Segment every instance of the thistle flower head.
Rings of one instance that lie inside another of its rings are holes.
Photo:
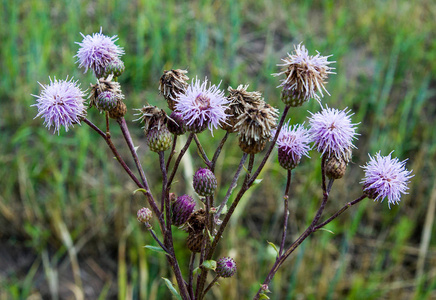
[[[316,146],[318,152],[339,158],[346,158],[349,156],[350,148],[356,148],[352,143],[358,133],[355,132],[357,124],[351,123],[350,114],[349,116],[350,111],[333,109],[326,107],[320,112],[312,114],[309,120],[310,128],[309,133]]]
[[[176,111],[181,113],[189,130],[195,132],[199,132],[204,128],[208,127],[212,133],[213,128],[217,129],[220,123],[224,122],[227,116],[225,112],[229,101],[224,96],[224,91],[219,90],[219,86],[211,85],[207,88],[208,82],[206,77],[202,84],[197,77],[187,88],[185,93],[179,95],[179,98],[175,100],[176,102]]]
[[[217,262],[216,273],[221,277],[226,278],[230,277],[234,275],[237,269],[237,267],[235,262],[232,258],[228,257],[221,257]]]
[[[143,207],[137,211],[137,220],[142,223],[149,223],[152,217],[152,211],[149,209],[145,207]]]
[[[72,79],[60,80],[50,78],[50,84],[46,85],[39,83],[42,88],[40,95],[33,95],[36,99],[37,103],[32,105],[38,107],[38,113],[35,118],[40,117],[44,118],[44,124],[50,129],[53,125],[54,129],[54,132],[59,132],[61,126],[64,126],[66,131],[75,124],[79,124],[81,120],[86,114],[86,109],[84,103],[84,92],[79,87],[80,85]]]
[[[195,191],[201,196],[209,196],[213,195],[214,192],[217,187],[217,180],[214,174],[211,170],[205,168],[201,168],[196,171],[196,172],[193,177],[193,186]]]
[[[169,71],[165,70],[159,81],[159,90],[167,101],[170,109],[174,111],[176,102],[174,101],[180,96],[178,95],[183,94],[188,86],[189,77],[185,74],[189,71],[185,70],[177,69],[175,70],[171,70]]]
[[[264,147],[266,143],[272,136],[272,130],[277,127],[278,110],[263,101],[258,104],[259,105],[247,107],[244,113],[239,116],[234,128],[238,132],[239,140],[239,147],[245,152],[254,154],[260,152]]]
[[[175,226],[179,226],[185,223],[189,218],[194,210],[195,206],[195,202],[191,196],[187,195],[183,195],[181,196],[180,196],[173,202],[171,206],[172,218],[172,224]]]
[[[408,171],[405,166],[407,160],[401,161],[397,158],[391,158],[392,151],[388,156],[381,156],[379,151],[373,158],[369,154],[370,160],[365,166],[362,166],[365,172],[365,176],[361,182],[362,183],[365,194],[371,199],[383,201],[387,196],[388,200],[388,205],[393,204],[397,204],[400,200],[401,194],[407,194],[409,180],[415,175],[411,175],[412,171]]]
[[[168,121],[168,117],[164,110],[158,108],[158,107],[150,105],[146,105],[139,109],[136,109],[140,112],[139,113],[135,115],[139,115],[139,117],[136,121],[143,122],[144,124],[143,128],[145,132],[154,127],[157,127],[159,130],[161,126],[162,126],[166,125]]]
[[[314,56],[310,56],[305,46],[300,43],[300,44],[294,47],[294,52],[281,60],[285,63],[277,65],[284,67],[283,71],[272,75],[279,76],[284,74],[286,78],[282,80],[279,86],[283,88],[282,95],[282,100],[285,104],[293,106],[299,106],[310,99],[313,98],[320,102],[320,97],[317,93],[318,91],[323,98],[323,90],[328,94],[329,94],[325,87],[326,81],[328,74],[332,74],[331,70],[334,69],[328,65],[335,62],[326,60],[331,56],[321,56],[319,52]]]
[[[262,94],[258,91],[250,92],[247,91],[248,85],[240,85],[235,89],[229,86],[228,90],[229,94],[227,98],[230,102],[228,109],[225,112],[228,114],[227,123],[222,124],[222,128],[230,132],[234,132],[234,126],[237,122],[239,116],[244,113],[247,109],[251,107],[255,107],[259,105],[263,102]]]
[[[113,61],[119,59],[124,53],[124,49],[114,44],[118,39],[116,35],[111,37],[102,34],[102,28],[100,28],[100,32],[85,36],[81,33],[83,38],[82,42],[76,42],[80,47],[76,55],[79,66],[85,68],[85,74],[90,68],[98,78],[105,72],[105,68]]]
[[[304,128],[303,124],[298,124],[293,126],[289,126],[289,122],[282,127],[276,142],[276,144],[279,150],[279,161],[282,166],[287,169],[291,169],[295,167],[300,161],[303,155],[309,158],[308,153],[311,147],[310,148],[309,144],[311,140],[307,129]],[[272,134],[275,135],[275,129]]]
[[[91,91],[89,97],[90,103],[89,101],[89,106],[91,107],[95,106],[98,110],[103,111],[101,110],[106,110],[104,106],[100,105],[100,101],[99,97],[101,93],[110,92],[115,99],[118,105],[125,98],[121,90],[121,85],[117,82],[112,80],[114,75],[110,74],[107,78],[103,78],[97,79],[97,83],[93,85],[91,83]]]

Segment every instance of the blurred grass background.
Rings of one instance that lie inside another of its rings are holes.
[[[84,125],[59,136],[50,134],[35,115],[34,96],[40,92],[37,82],[48,83],[48,75],[63,79],[68,75],[78,79],[86,89],[94,79],[77,68],[74,57],[82,38],[79,33],[90,34],[103,28],[103,34],[120,36],[117,44],[124,47],[126,71],[120,79],[129,109],[128,121],[134,120],[133,111],[147,102],[164,107],[165,103],[157,93],[158,79],[165,68],[188,68],[190,78],[208,76],[215,85],[222,80],[222,88],[249,83],[252,90],[259,90],[270,104],[281,109],[277,79],[269,75],[278,71],[276,64],[301,41],[313,56],[316,49],[324,55],[333,54],[337,74],[330,76],[327,88],[331,95],[324,98],[322,103],[341,109],[348,107],[354,111],[353,122],[360,122],[358,146],[346,177],[335,182],[326,216],[361,194],[362,165],[379,149],[385,155],[392,151],[401,160],[410,158],[406,166],[416,174],[410,185],[410,194],[403,197],[400,205],[391,207],[367,200],[327,226],[334,234],[318,231],[297,250],[271,283],[272,299],[436,299],[436,247],[434,218],[436,197],[436,133],[435,129],[436,99],[436,3],[430,0],[408,1],[323,1],[209,0],[185,2],[148,0],[126,1],[74,1],[4,0],[0,12],[0,150],[0,299],[167,299],[169,295],[161,277],[171,277],[164,257],[142,247],[153,242],[135,218],[135,211],[145,204],[144,198],[131,194],[135,187],[114,161],[103,140]],[[273,158],[262,176],[263,180],[243,201],[223,239],[219,254],[234,256],[239,268],[236,278],[221,281],[221,289],[213,288],[210,299],[250,299],[275,260],[265,241],[279,242],[283,210],[281,199],[286,174]],[[310,221],[321,197],[319,155],[313,152],[294,172],[289,235],[289,240],[298,236]],[[231,137],[221,156],[217,170],[219,183],[226,188],[242,154]],[[160,191],[155,154],[148,151],[138,124],[130,123],[144,166],[156,193]],[[308,112],[320,109],[315,100],[301,108],[291,110],[292,123],[305,122]],[[185,233],[175,234],[182,267],[187,267],[189,254],[184,248]],[[216,131],[214,140],[205,132],[200,137],[208,151],[212,151],[224,133]],[[114,123],[112,128],[115,141],[127,158],[128,153]],[[188,182],[181,175],[174,190],[184,194]],[[104,123],[102,116],[91,110],[88,117],[101,127]],[[201,165],[194,148],[190,148],[194,169]]]

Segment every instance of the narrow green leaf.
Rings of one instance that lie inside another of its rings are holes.
[[[255,181],[254,179],[253,186],[257,185],[261,183],[263,179],[256,179]]]
[[[154,246],[149,245],[145,245],[147,246],[144,246],[144,248],[150,249],[150,250],[161,253],[166,254],[167,254],[162,248]]]
[[[200,268],[198,267],[193,270],[193,275],[196,275],[200,270]]]
[[[270,299],[267,295],[262,293],[262,295],[261,293],[259,299]]]
[[[171,281],[166,278],[162,277],[163,280],[164,278],[165,283],[171,292],[176,298],[177,299],[182,300],[181,296],[180,295],[171,282]]]
[[[279,251],[274,243],[267,241],[270,246],[276,251],[277,255],[278,257],[279,255]]]
[[[320,230],[326,231],[332,234],[335,234],[333,231],[326,229],[322,227],[317,230]]]
[[[141,188],[134,190],[133,193],[134,194],[139,191],[141,191],[145,193],[147,193],[147,191],[145,189]]]

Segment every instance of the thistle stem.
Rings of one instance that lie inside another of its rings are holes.
[[[280,246],[279,255],[283,254],[286,236],[288,223],[289,212],[288,207],[289,194],[290,190],[290,186],[292,174],[292,170],[288,170],[287,182],[285,190],[284,203],[284,218],[283,231],[282,238]]]
[[[204,162],[210,170],[211,166],[211,162],[208,158],[207,155],[204,150],[199,140],[197,135],[195,134],[194,133],[194,138],[196,145],[197,143],[197,148]]]
[[[226,132],[226,133],[222,139],[215,152],[211,163],[211,171],[214,172],[214,169],[218,158],[225,143],[229,135],[229,132]]]
[[[206,294],[220,277],[218,274],[207,287],[204,291],[201,298],[205,298],[204,297]]]

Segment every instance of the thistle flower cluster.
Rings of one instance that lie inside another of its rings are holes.
[[[236,263],[231,257],[222,257],[213,264],[213,255],[232,214],[245,192],[251,187],[264,166],[274,146],[278,149],[278,163],[288,171],[288,181],[284,198],[286,211],[292,171],[301,163],[303,156],[310,158],[309,151],[315,149],[322,155],[322,204],[312,224],[288,249],[284,249],[286,234],[287,212],[285,218],[283,236],[275,265],[260,288],[257,296],[269,292],[268,285],[278,268],[295,248],[311,234],[334,219],[349,207],[367,197],[381,202],[387,197],[389,205],[399,203],[402,194],[407,194],[408,186],[413,175],[405,167],[406,161],[382,155],[378,152],[363,168],[365,175],[361,182],[363,186],[363,195],[355,201],[350,202],[325,222],[318,222],[329,197],[329,192],[334,180],[342,178],[352,157],[358,122],[353,124],[351,110],[322,107],[320,111],[312,113],[308,120],[308,128],[303,124],[291,124],[290,119],[285,123],[287,111],[313,98],[319,101],[326,89],[327,77],[334,72],[326,56],[310,56],[308,50],[301,44],[295,47],[294,53],[283,59],[282,70],[274,76],[286,75],[280,84],[282,101],[287,105],[278,126],[279,110],[266,103],[260,91],[248,91],[248,85],[238,85],[236,89],[229,87],[227,97],[220,88],[221,84],[214,85],[206,78],[202,81],[197,77],[188,84],[187,70],[175,69],[164,72],[159,81],[159,90],[172,112],[168,116],[165,110],[148,104],[137,110],[145,135],[145,140],[150,150],[158,153],[162,175],[161,204],[153,195],[124,119],[127,109],[125,98],[117,79],[124,71],[125,67],[120,58],[124,53],[123,49],[115,44],[116,36],[106,37],[100,28],[100,33],[84,36],[76,56],[80,67],[94,72],[97,82],[91,85],[88,110],[94,107],[106,116],[106,133],[86,119],[85,93],[81,90],[77,81],[51,79],[48,85],[40,84],[42,88],[40,95],[36,96],[37,117],[43,117],[45,125],[59,134],[60,127],[64,126],[66,131],[75,124],[86,123],[103,137],[121,165],[146,197],[151,209],[144,207],[137,211],[137,220],[145,225],[155,240],[166,254],[174,272],[183,300],[193,294],[193,267],[190,271],[191,283],[186,285],[174,252],[172,230],[180,229],[187,232],[186,246],[193,254],[190,268],[195,264],[195,253],[201,253],[197,287],[200,300],[219,278],[228,278],[236,273]],[[206,167],[199,168],[193,177],[192,185],[196,193],[201,197],[199,203],[202,207],[195,210],[196,202],[191,196],[186,194],[178,197],[170,192],[182,158],[194,139]],[[244,152],[239,166],[224,198],[220,199],[217,179],[214,173],[216,161],[230,133],[235,133],[240,149]],[[121,129],[140,177],[136,176],[120,155],[112,142],[108,117],[116,119]],[[211,131],[220,129],[225,130],[226,134],[212,158],[206,154],[195,134],[199,134],[207,128]],[[249,153],[250,160],[245,179],[231,205],[230,209],[225,209],[245,165]],[[189,140],[175,160],[177,137],[189,131]],[[269,148],[256,170],[254,155],[262,151],[271,140]],[[207,269],[215,270],[217,276],[208,287],[204,288],[207,277]],[[153,215],[161,230],[163,241],[153,231],[150,223]],[[172,146],[173,151],[167,157],[163,152]],[[326,178],[330,179],[327,187]]]

